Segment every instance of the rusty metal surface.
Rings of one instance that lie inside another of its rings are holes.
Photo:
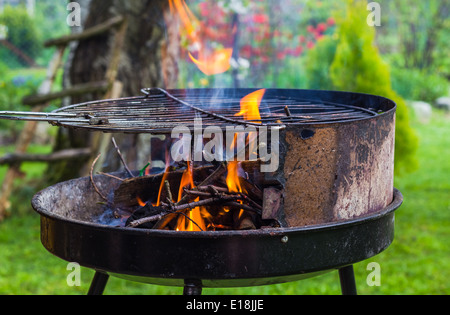
[[[147,283],[182,286],[185,279],[201,279],[205,287],[225,287],[262,285],[299,280],[370,258],[386,249],[392,243],[394,236],[394,213],[400,206],[403,200],[401,193],[395,190],[395,201],[384,209],[373,214],[344,222],[323,224],[310,227],[283,228],[249,231],[183,232],[110,227],[94,223],[94,218],[101,210],[96,193],[90,186],[90,178],[81,178],[49,187],[35,196],[32,203],[33,207],[41,216],[41,240],[46,249],[60,258],[119,277]],[[113,179],[96,177],[99,187],[103,189],[115,186]],[[77,193],[87,189],[83,195]]]
[[[268,89],[262,104],[262,121],[269,126],[280,120],[284,124],[280,131],[279,152],[280,167],[275,173],[262,173],[264,188],[275,187],[283,191],[282,216],[289,227],[307,226],[352,219],[384,208],[392,201],[395,133],[395,103],[385,98],[366,94],[325,91]],[[209,111],[213,105],[213,112],[219,113],[221,117],[210,117],[204,112],[204,126],[219,123],[228,124],[236,119],[234,115],[239,109],[239,102],[242,97],[255,90],[249,89],[226,90],[201,89],[197,90],[171,90],[171,97],[154,90],[151,96],[117,100],[102,101],[70,106],[60,111],[67,112],[86,113],[95,108],[113,112],[110,122],[115,119],[125,127],[114,131],[136,131],[145,132],[160,127],[165,129],[169,117],[171,123],[178,124],[184,119],[192,124],[194,115],[187,115],[186,106],[179,99],[196,106],[205,106]],[[292,116],[287,117],[284,110],[289,104]],[[129,129],[128,123],[139,124],[139,129]],[[247,122],[234,121],[238,124]]]
[[[312,126],[287,129],[284,138],[288,148],[284,157],[285,199],[285,209],[286,219],[289,226],[305,226],[351,219],[378,211],[392,202],[394,170],[395,116],[396,112],[392,111],[369,120],[323,126]]]

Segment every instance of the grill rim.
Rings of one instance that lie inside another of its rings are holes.
[[[219,236],[230,237],[238,236],[281,235],[294,232],[299,233],[306,233],[314,231],[324,231],[342,228],[341,227],[358,225],[373,221],[385,216],[397,210],[403,204],[403,196],[399,190],[394,187],[394,198],[390,205],[376,213],[372,213],[353,219],[327,223],[323,224],[310,225],[302,227],[274,228],[244,231],[203,231],[197,232],[175,231],[144,229],[137,229],[122,227],[116,227],[78,220],[74,219],[70,219],[53,213],[45,209],[41,205],[41,201],[46,192],[54,186],[66,185],[70,183],[74,183],[81,180],[90,180],[90,178],[85,177],[62,182],[42,190],[33,197],[32,202],[33,209],[42,216],[55,220],[69,223],[77,225],[88,226],[95,229],[100,229],[111,232],[117,231],[140,235],[144,234],[147,235],[150,233],[157,236],[178,236],[181,238],[198,238]],[[99,178],[99,174],[93,179]]]
[[[288,94],[296,94],[295,101],[300,102],[306,101],[327,103],[332,105],[355,109],[371,116],[346,119],[342,120],[308,121],[290,123],[284,122],[280,124],[269,123],[265,124],[259,124],[243,121],[238,119],[230,121],[228,125],[218,119],[216,124],[222,128],[226,126],[254,126],[259,127],[263,126],[272,127],[276,127],[281,130],[294,126],[317,127],[338,125],[367,120],[377,119],[396,111],[397,105],[394,101],[384,97],[370,94],[339,91],[315,90],[291,89],[266,89],[266,95],[274,94],[280,97],[284,97]],[[144,127],[113,127],[109,125],[80,125],[57,121],[53,121],[52,124],[67,128],[106,132],[107,133],[120,133],[133,134],[140,133],[163,134],[169,134],[175,126],[160,127],[152,128],[150,123]],[[65,113],[71,113],[71,110],[82,107],[94,106],[100,104],[106,104],[116,102],[130,102],[144,100],[149,96],[147,94],[142,96],[134,96],[115,99],[110,99],[93,101],[70,105],[53,111],[52,114]],[[171,95],[177,95],[181,93],[198,93],[203,94],[214,92],[222,91],[231,97],[237,91],[246,95],[258,90],[258,88],[228,89],[210,89],[171,89],[166,91]],[[371,110],[370,106],[355,105],[354,103],[360,103],[365,102],[374,104],[382,110],[378,113]],[[177,122],[177,126],[182,125],[191,127],[194,119]],[[317,95],[321,96],[320,100],[307,99],[301,95],[306,94],[311,95]],[[158,88],[143,89],[143,90],[164,91]],[[208,127],[203,123],[203,129]],[[333,114],[333,112],[325,113],[326,114]],[[339,99],[340,104],[335,101]],[[351,101],[354,104],[347,104]],[[88,107],[85,111],[89,111]],[[342,99],[346,100],[341,102]]]
[[[394,236],[395,211],[402,205],[403,197],[399,191],[395,189],[395,198],[389,206],[378,212],[354,220],[317,226],[250,231],[190,232],[127,229],[84,223],[55,216],[39,207],[40,193],[33,198],[33,207],[41,216],[41,242],[50,253],[66,261],[77,261],[82,266],[104,272],[117,277],[145,283],[183,286],[183,279],[204,279],[203,287],[243,287],[285,282],[297,280],[316,272],[327,271],[368,259],[382,252],[392,244]],[[228,248],[233,245],[244,248],[257,246],[256,256],[239,256]],[[214,246],[219,246],[220,255],[236,263],[231,265],[214,257]],[[212,269],[204,269],[205,259],[212,259],[207,261],[216,267]],[[314,248],[314,253],[312,261],[304,255]],[[145,244],[152,246],[144,252],[136,250]],[[342,250],[337,252],[329,250],[332,243]],[[207,258],[198,254],[204,249],[209,249]],[[314,247],[308,246],[302,251],[297,247],[312,243]],[[171,256],[175,252],[181,255],[181,260]],[[106,244],[119,244],[106,249],[102,247]],[[281,239],[286,236],[290,239],[286,244]],[[315,248],[316,243],[321,244],[324,248]],[[129,247],[125,245],[136,242],[135,246]],[[98,239],[99,243],[93,244],[92,239]],[[357,243],[349,242],[349,236]],[[280,258],[281,252],[288,256]],[[259,258],[265,262],[260,266]],[[158,252],[163,257],[157,258]],[[178,265],[181,269],[173,270]],[[278,262],[273,264],[272,258]],[[191,266],[183,266],[188,262]],[[179,253],[180,246],[184,249]],[[220,250],[227,249],[226,253]]]

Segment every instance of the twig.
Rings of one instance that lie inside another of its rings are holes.
[[[209,176],[198,186],[202,187],[200,186],[206,186],[213,182],[218,178],[223,175],[226,171],[227,170],[224,164],[222,162],[219,167]],[[189,195],[184,195],[181,199],[176,205],[181,205],[185,203],[189,200]],[[197,190],[197,188],[194,188],[190,190],[194,190],[193,191]]]
[[[239,193],[239,194],[242,198],[244,200],[251,204],[251,205],[259,210],[262,210],[262,206],[258,204],[258,203],[253,200],[248,196],[243,193]]]
[[[182,215],[187,219],[197,226],[200,230],[201,231],[203,232],[204,230],[192,219],[186,214],[184,212],[180,211],[176,213],[178,213],[178,214]]]
[[[161,219],[169,213],[163,212],[162,213],[154,216],[144,218],[137,220],[134,221],[129,224],[128,227],[132,227],[133,228],[137,227],[146,223],[149,223],[161,220]]]
[[[227,170],[227,169],[224,163],[221,163],[219,167],[209,176],[198,186],[207,186],[214,182],[217,178],[221,177]]]
[[[197,191],[193,190],[189,190],[185,188],[184,191],[187,194],[198,197],[205,197],[210,198],[208,197],[213,197],[213,194],[212,194],[208,192]]]
[[[59,151],[48,155],[34,154],[14,153],[5,155],[4,157],[0,157],[0,165],[8,164],[10,165],[15,164],[19,164],[23,162],[54,162],[62,160],[77,159],[88,157],[91,153],[91,149],[87,148],[82,149],[71,149]]]
[[[171,190],[169,181],[166,180],[165,183],[164,183],[167,195],[167,199],[171,202],[173,201],[173,198]]]
[[[102,172],[97,172],[97,174],[109,177],[123,182],[125,179],[120,178],[113,175]]]
[[[91,167],[90,174],[91,183],[93,187],[97,193],[101,198],[107,202],[108,202],[108,200],[100,191],[96,185],[93,178],[93,171],[96,163],[99,159],[101,156],[101,152],[94,161]]]
[[[261,211],[250,206],[243,204],[241,204],[237,202],[228,202],[222,205],[226,206],[236,208],[246,211],[255,213],[259,215],[261,215]]]
[[[225,196],[215,197],[191,203],[187,203],[182,205],[176,205],[171,208],[171,210],[176,212],[188,209],[199,207],[219,204],[223,204],[234,207],[243,209],[244,210],[254,212],[260,214],[261,212],[254,208],[250,206],[242,204],[235,202],[242,198],[238,195],[230,196]],[[170,207],[170,205],[165,204],[161,204],[166,207]]]
[[[184,191],[188,194],[195,196],[204,197],[214,197],[221,194],[225,194],[235,196],[237,196],[244,201],[246,201],[254,207],[259,210],[262,210],[262,206],[260,205],[244,193],[233,193],[229,192],[226,188],[224,188],[211,185],[209,186],[202,186],[198,187],[198,191],[185,189]]]
[[[135,228],[147,223],[149,223],[159,221],[169,214],[175,214],[182,215],[187,219],[197,226],[201,231],[204,231],[199,225],[186,214],[181,210],[180,211],[174,212],[163,212],[157,215],[136,220],[130,223],[127,227]],[[161,204],[165,205],[164,203]]]
[[[116,142],[114,137],[113,136],[111,140],[123,164],[125,169],[131,177],[134,177],[134,175],[128,167],[122,154]]]
[[[214,185],[210,185],[206,186],[200,185],[202,186],[198,186],[197,189],[199,191],[204,191],[216,193],[222,192],[220,193],[229,193],[229,192],[228,188],[220,187]]]

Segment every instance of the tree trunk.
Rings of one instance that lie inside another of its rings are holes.
[[[165,31],[164,14],[168,8],[166,0],[104,0],[100,1],[90,1],[89,10],[82,10],[88,14],[83,26],[85,29],[96,25],[116,16],[123,15],[127,20],[128,26],[118,72],[117,80],[123,83],[122,97],[141,95],[140,90],[145,87],[162,87],[173,84],[177,77],[176,63],[166,61],[165,72],[171,75],[163,75],[162,66],[162,58],[173,58],[173,54],[169,53],[167,48],[172,46],[165,43]],[[109,61],[109,55],[115,32],[112,31],[94,38],[81,41],[75,49],[66,76],[71,85],[104,80]],[[87,159],[74,162],[56,163],[49,166],[48,179],[49,184],[87,175],[90,166]],[[55,151],[71,148],[82,148],[99,145],[92,133],[84,131],[77,131],[69,129],[60,129],[56,145]],[[114,135],[125,156],[131,161],[135,161],[139,153],[137,146],[140,141],[137,136]],[[98,93],[84,95],[72,98],[72,104],[101,99],[105,96]],[[105,157],[109,164],[108,170],[114,170],[119,164],[110,149],[111,157]],[[131,168],[136,168],[140,165],[132,165]]]

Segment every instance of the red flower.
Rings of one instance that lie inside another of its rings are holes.
[[[308,41],[307,46],[308,49],[313,49],[315,45],[314,46],[314,42],[310,41]]]
[[[261,23],[259,24],[267,23],[269,21],[269,17],[265,14],[255,14],[253,17],[253,22],[256,23]]]
[[[299,40],[301,44],[306,42],[306,40],[305,36],[301,35],[299,36]]]
[[[200,8],[200,14],[205,17],[208,16],[209,16],[210,12],[209,5],[207,2],[203,2],[199,4]]]
[[[295,52],[294,56],[298,57],[299,56],[303,53],[303,48],[302,46],[298,46],[295,50]]]
[[[242,57],[246,58],[250,58],[250,57],[252,54],[252,47],[249,45],[244,45],[241,49],[241,53]]]
[[[329,17],[331,18],[328,18],[327,23],[329,26],[334,26],[336,23],[334,18],[333,17]]]
[[[270,58],[267,56],[261,56],[261,60],[263,63],[267,63],[270,62]]]
[[[322,33],[326,31],[327,27],[328,26],[324,23],[319,23],[317,27],[317,31],[320,33]]]
[[[313,33],[315,30],[314,26],[310,25],[308,25],[307,30],[309,33]]]
[[[283,52],[278,52],[277,55],[277,59],[279,60],[283,60],[285,57],[285,53]]]

